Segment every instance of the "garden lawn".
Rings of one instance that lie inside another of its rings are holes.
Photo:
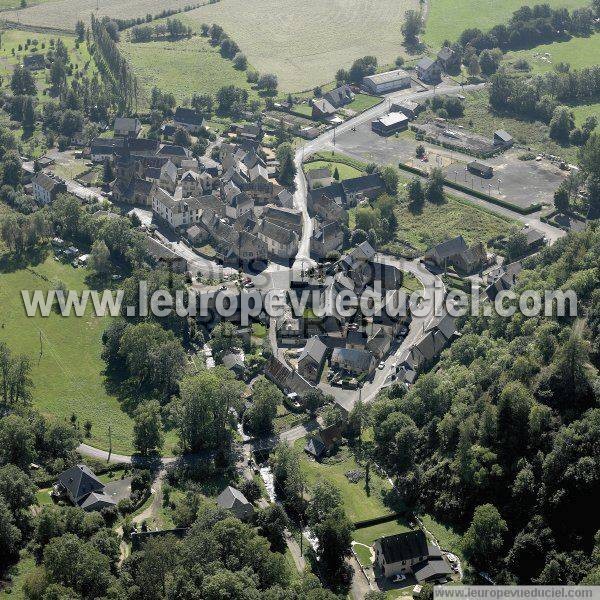
[[[31,361],[31,374],[34,385],[33,403],[45,416],[68,420],[73,413],[77,415],[81,427],[88,418],[92,423],[91,438],[84,441],[99,448],[108,449],[108,427],[111,426],[113,451],[120,453],[132,452],[132,419],[123,411],[117,398],[106,390],[104,372],[105,365],[101,357],[102,344],[101,337],[109,319],[96,317],[89,313],[81,319],[75,316],[62,317],[53,311],[48,318],[37,316],[32,318],[26,317],[21,297],[21,290],[47,290],[51,285],[39,276],[44,276],[50,281],[57,279],[65,283],[68,289],[80,290],[85,287],[84,279],[87,272],[55,261],[50,255],[43,263],[28,270],[0,273],[0,304],[2,308],[0,337],[14,352],[27,354]],[[169,433],[167,447],[172,447],[174,435]],[[40,337],[43,352],[40,357]]]
[[[173,93],[179,103],[185,98],[189,98],[195,93],[210,93],[214,95],[222,86],[233,85],[246,89],[256,98],[256,93],[252,91],[246,80],[246,72],[234,69],[233,62],[222,57],[217,48],[211,46],[207,38],[196,35],[188,39],[173,41],[155,41],[139,43],[133,43],[128,40],[128,36],[124,35],[119,46],[142,85],[143,102],[147,105],[152,87],[157,86],[164,92]]]
[[[338,169],[339,181],[341,181],[358,177],[364,174],[363,172],[351,166],[345,164],[326,161],[312,161],[314,162],[305,163],[305,171],[323,168],[329,168],[330,172],[333,174],[336,168]]]
[[[409,531],[410,528],[405,520],[401,518],[396,520],[359,529],[355,529],[353,533],[353,539],[356,541],[369,546],[373,544],[378,539],[385,536],[390,536]]]
[[[567,41],[558,41],[548,44],[536,46],[535,48],[507,53],[504,60],[513,63],[518,59],[524,59],[528,61],[534,74],[553,70],[556,64],[563,62],[570,64],[572,69],[578,69],[599,64],[600,48],[600,33],[596,33],[588,37],[574,37]]]
[[[350,109],[358,113],[363,112],[382,102],[382,98],[365,94],[356,94],[354,99],[351,103],[347,104],[344,108]]]
[[[325,462],[319,463],[311,459],[304,453],[303,449],[306,443],[306,437],[295,442],[294,446],[300,454],[301,468],[307,482],[309,489],[321,478],[333,483],[340,491],[347,516],[351,521],[356,522],[379,517],[396,512],[396,508],[391,506],[393,493],[390,484],[371,469],[370,476],[370,494],[366,493],[364,477],[355,484],[350,482],[344,474],[349,471],[358,470],[364,471],[364,465],[357,464],[349,449],[344,446],[340,449],[335,457],[325,459]]]
[[[445,240],[459,235],[463,236],[469,245],[479,241],[486,242],[491,239],[509,233],[513,222],[506,218],[502,217],[468,202],[451,196],[447,196],[447,201],[442,204],[425,203],[421,210],[417,212],[410,209],[407,204],[402,204],[396,211],[398,226],[396,237],[397,241],[408,243],[421,253],[433,246]]]
[[[7,29],[1,33],[0,60],[0,76],[4,77],[4,86],[10,86],[10,78],[15,66],[23,62],[23,58],[29,54],[46,53],[51,49],[50,40],[61,38],[67,48],[70,60],[77,70],[83,70],[89,77],[95,72],[96,66],[89,54],[86,43],[80,43],[79,48],[75,47],[75,36],[66,34],[51,34],[17,30],[18,29]],[[38,90],[38,100],[43,103],[51,99],[51,95],[42,93],[50,86],[45,79],[49,74],[49,69],[32,71]],[[25,47],[27,40],[38,43],[30,43],[26,51]],[[41,48],[44,43],[46,48]]]
[[[359,544],[353,545],[353,549],[361,565],[366,568],[372,565],[370,549],[364,546]]]
[[[483,30],[488,29],[498,24],[507,23],[513,12],[525,4],[524,0],[462,0],[458,3],[454,0],[431,0],[429,11],[426,22],[423,41],[437,51],[446,39],[452,42],[457,41],[461,33],[467,28],[476,27]],[[572,9],[589,5],[588,0],[547,0],[547,4],[554,8],[565,7]]]

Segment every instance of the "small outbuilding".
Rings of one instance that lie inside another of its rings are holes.
[[[400,112],[393,112],[372,121],[371,125],[373,131],[381,135],[386,136],[408,129],[409,118],[404,114]]]
[[[467,169],[471,172],[479,177],[486,178],[491,178],[493,175],[493,167],[485,164],[478,161],[473,161],[467,164]]]

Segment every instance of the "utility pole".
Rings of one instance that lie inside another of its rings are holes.
[[[110,462],[111,457],[112,453],[112,440],[111,427],[109,424],[108,428],[109,442],[109,451],[107,461],[107,463]]]

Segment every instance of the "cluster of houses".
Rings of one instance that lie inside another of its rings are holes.
[[[304,315],[292,314],[291,310],[278,319],[276,327],[278,343],[281,347],[303,347],[297,360],[296,371],[299,377],[313,386],[321,381],[324,365],[328,362],[330,369],[328,376],[330,383],[350,381],[368,376],[388,353],[395,339],[406,332],[411,319],[410,309],[407,305],[400,306],[393,317],[384,305],[386,294],[389,305],[393,300],[392,296],[398,294],[403,281],[403,274],[397,267],[379,261],[373,248],[367,241],[355,247],[332,266],[328,275],[322,281],[293,283],[290,290],[290,306],[295,306],[304,295],[308,301]],[[346,292],[360,297],[367,292],[383,298],[371,317],[365,318],[360,314],[347,318],[337,312],[333,306],[320,318],[317,308],[324,306],[327,294],[334,296]],[[289,379],[290,373],[284,372],[280,374]]]
[[[347,211],[361,202],[373,199],[385,192],[385,185],[383,179],[378,173],[374,173],[349,179],[339,182],[334,179],[329,167],[306,170],[306,176],[308,187],[307,207],[313,223],[313,232],[311,242],[311,252],[314,257],[321,259],[326,258],[329,253],[338,251],[342,248],[344,240],[344,231],[342,226],[347,220]]]
[[[188,239],[191,244],[198,247],[211,246],[217,258],[227,264],[272,259],[289,260],[295,256],[302,231],[302,215],[294,206],[293,195],[274,178],[277,164],[273,153],[261,146],[262,130],[259,125],[233,125],[228,140],[218,147],[218,156],[195,158],[187,147],[138,137],[140,130],[139,120],[132,118],[120,118],[115,121],[114,138],[97,138],[91,142],[90,157],[95,162],[112,161],[115,177],[110,187],[115,201],[150,206],[157,220]],[[202,116],[194,109],[178,108],[171,124],[163,125],[163,135],[169,136],[173,129],[182,128],[196,136],[206,127]]]

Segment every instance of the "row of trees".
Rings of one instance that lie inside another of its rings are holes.
[[[172,40],[178,40],[184,38],[190,38],[193,34],[193,29],[189,26],[185,25],[180,19],[167,19],[166,23],[161,23],[154,25],[140,25],[134,26],[131,30],[131,40],[135,43],[144,42],[164,38],[168,38]]]
[[[351,548],[353,525],[346,516],[339,490],[328,480],[320,480],[308,491],[300,465],[300,461],[296,450],[284,443],[276,448],[271,457],[274,479],[275,490],[290,517],[301,525],[307,525],[319,540],[316,556],[322,575],[334,589],[349,585],[352,577],[351,569],[347,564],[345,559],[351,555]]]
[[[94,54],[99,70],[111,81],[115,97],[118,101],[120,110],[130,112],[137,106],[138,88],[138,82],[126,60],[121,54],[114,37],[109,29],[110,22],[109,18],[98,19],[92,14],[91,23],[91,31],[95,50]]]

